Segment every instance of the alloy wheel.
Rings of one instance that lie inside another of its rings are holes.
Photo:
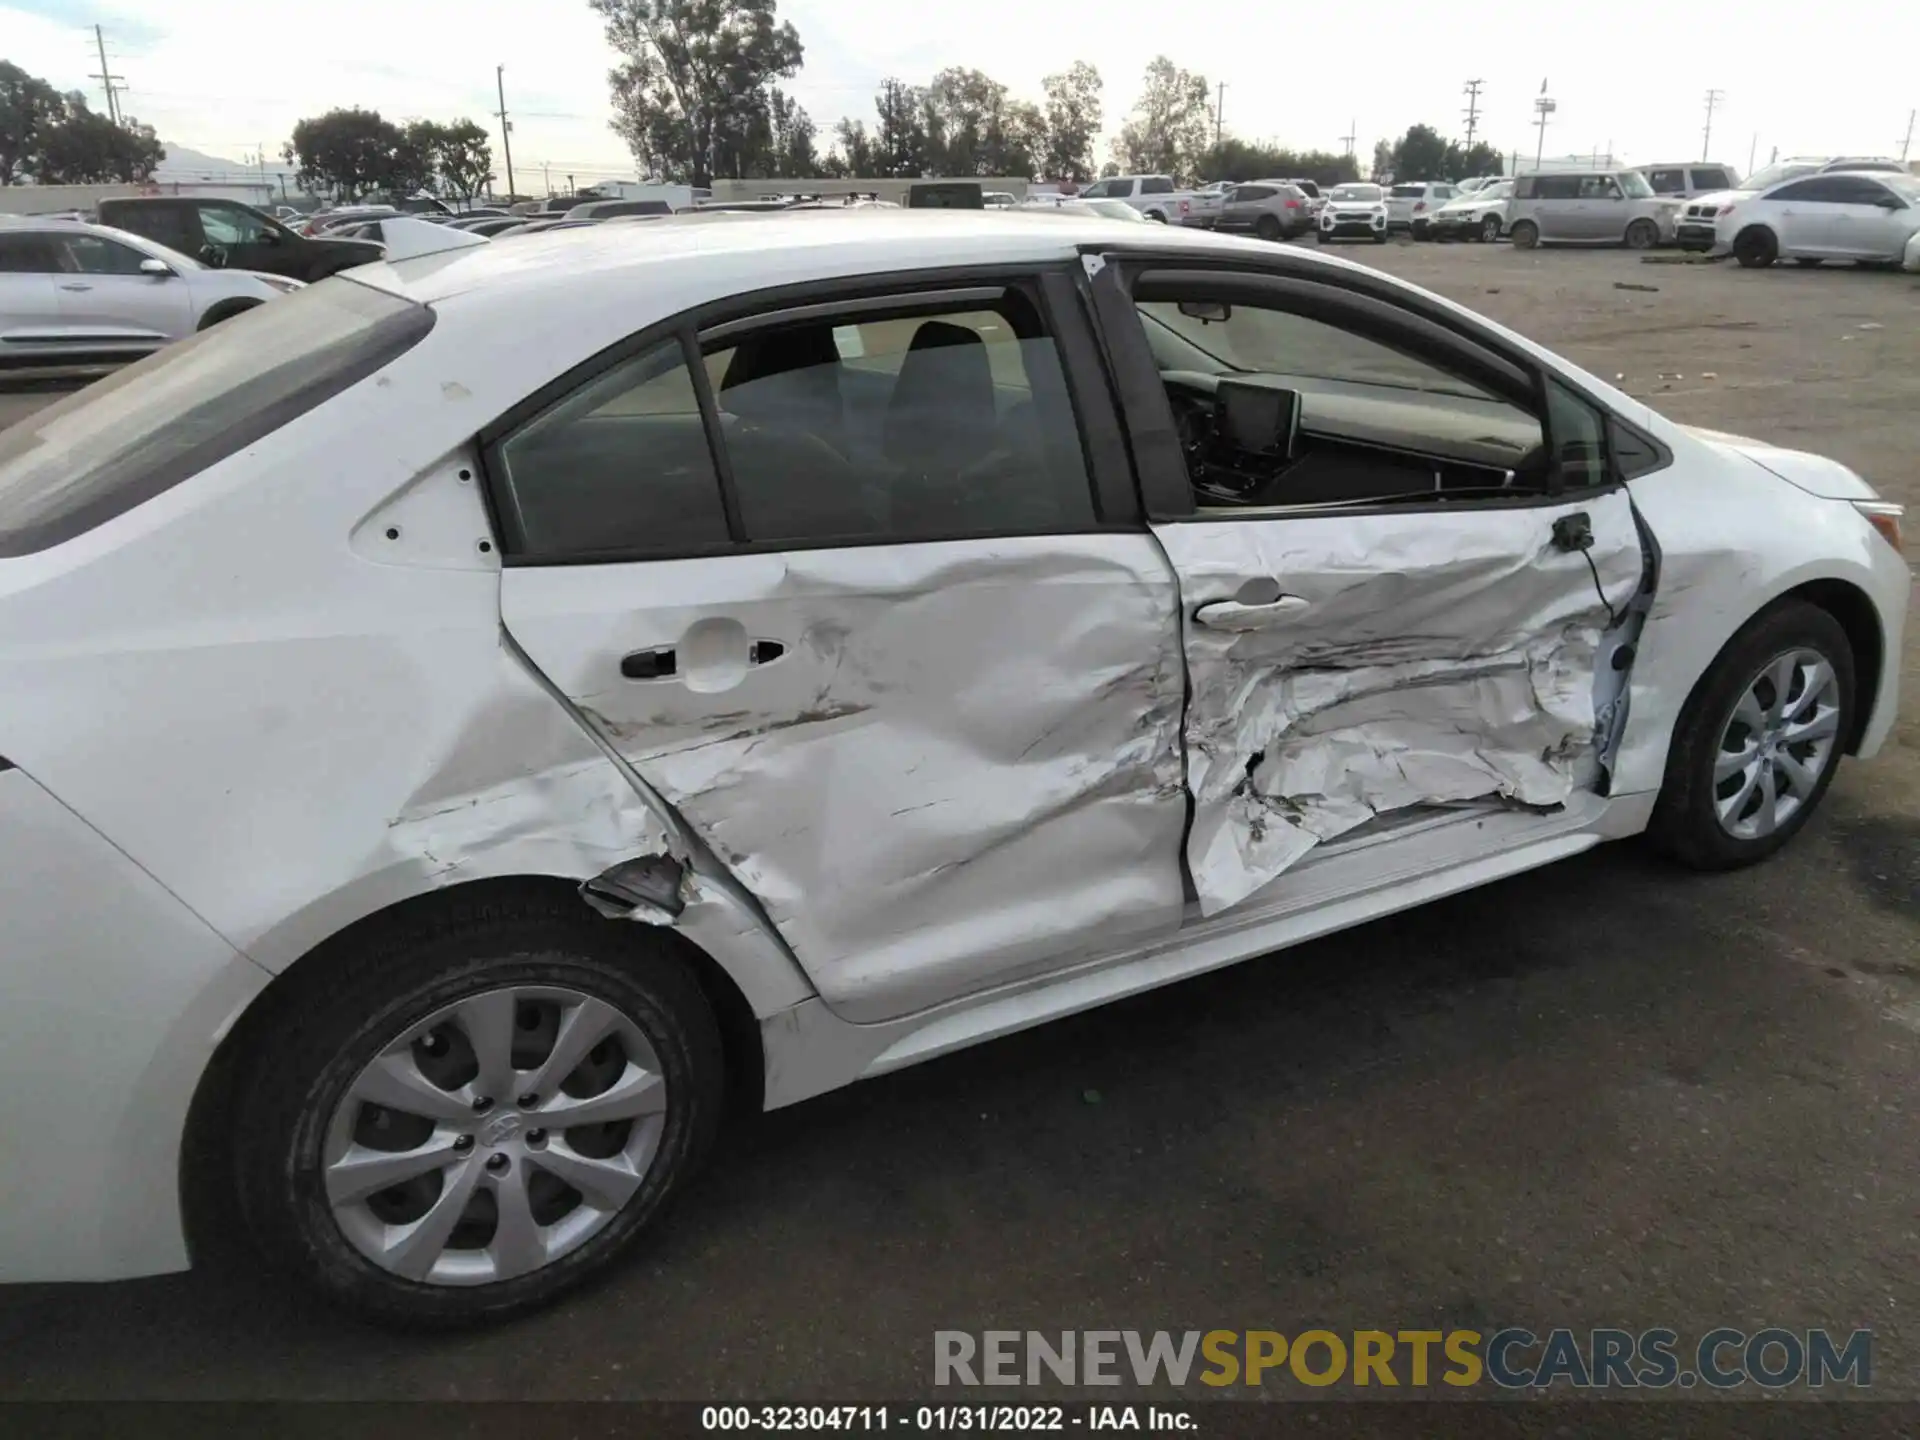
[[[492,988],[442,1007],[394,1037],[354,1080],[329,1119],[321,1166],[328,1205],[344,1238],[373,1263],[404,1279],[435,1285],[471,1286],[513,1279],[560,1259],[598,1234],[639,1190],[660,1146],[669,1099],[660,1059],[635,1022],[613,1005],[577,991],[543,985]]]
[[[1817,650],[1798,648],[1774,657],[1747,683],[1723,725],[1714,763],[1713,804],[1723,830],[1737,840],[1755,840],[1774,833],[1814,798],[1823,775],[1833,763],[1838,737],[1841,697],[1839,680],[1832,665]]]

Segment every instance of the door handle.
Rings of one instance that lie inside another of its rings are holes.
[[[1227,631],[1254,631],[1264,629],[1309,609],[1312,603],[1301,596],[1281,595],[1271,601],[1251,604],[1232,600],[1209,602],[1198,607],[1194,615],[1195,623],[1208,628]]]
[[[623,678],[642,681],[673,678],[679,674],[677,649],[673,645],[631,652],[622,658],[620,668]],[[781,642],[770,640],[754,640],[748,646],[747,662],[749,666],[766,665],[786,654],[786,646]]]

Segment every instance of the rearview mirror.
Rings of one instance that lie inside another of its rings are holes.
[[[1178,304],[1179,313],[1186,317],[1200,320],[1207,323],[1224,322],[1230,318],[1232,312],[1230,305],[1224,302],[1208,301],[1183,301]]]
[[[159,277],[170,277],[174,273],[170,266],[162,260],[150,257],[141,261],[139,267],[140,273],[150,276]]]

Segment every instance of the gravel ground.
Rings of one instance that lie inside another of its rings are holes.
[[[646,1252],[561,1309],[496,1331],[453,1338],[396,1338],[339,1318],[244,1264],[134,1283],[0,1291],[0,1397],[896,1399],[928,1392],[934,1329],[1553,1327],[1872,1327],[1877,1395],[1915,1397],[1920,1262],[1920,700],[1911,650],[1902,670],[1905,719],[1882,759],[1844,768],[1821,817],[1773,864],[1718,878],[1675,873],[1626,844],[1241,967],[841,1092],[746,1125]],[[1452,296],[1554,347],[1675,417],[1836,455],[1911,507],[1920,501],[1920,281],[1908,275],[1652,265],[1625,254],[1399,245],[1349,253]]]

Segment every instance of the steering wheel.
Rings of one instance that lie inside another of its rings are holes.
[[[199,258],[208,265],[214,268],[223,268],[228,264],[229,253],[226,247],[208,241],[199,249]]]

